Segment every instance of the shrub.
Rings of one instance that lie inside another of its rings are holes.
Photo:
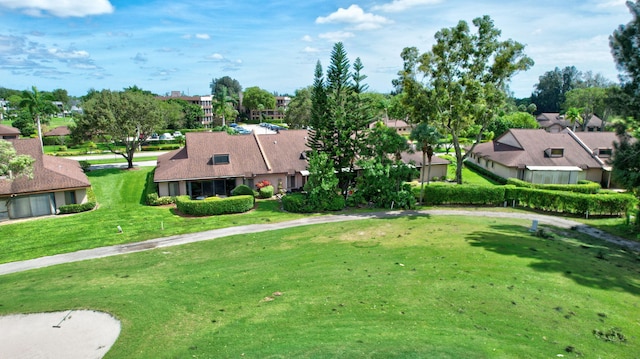
[[[266,185],[268,186],[259,187],[259,194],[260,198],[271,198],[274,194],[274,187],[270,185]]]
[[[153,180],[155,169],[147,174],[144,196],[145,202],[148,205],[153,206],[166,205],[170,204],[175,203],[175,197],[164,196],[162,197],[158,196],[158,191],[157,184]]]
[[[521,187],[532,188],[545,190],[562,191],[584,193],[593,194],[598,193],[601,189],[601,185],[595,182],[582,180],[577,182],[579,184],[535,184],[513,178],[507,179],[507,184],[516,185],[514,186]]]
[[[264,187],[271,186],[271,183],[267,180],[263,180],[259,182],[256,185],[257,188],[260,189]]]
[[[232,196],[244,195],[248,195],[255,196],[255,191],[248,186],[243,184],[239,185],[232,190],[231,193]]]
[[[319,203],[313,203],[309,200],[309,196],[304,193],[293,193],[282,197],[283,209],[289,212],[300,213],[308,213],[324,211],[338,211],[345,208],[345,199],[341,196],[336,195],[331,198],[327,198]]]
[[[91,166],[90,162],[85,160],[81,160],[80,162],[79,160],[79,164],[81,168],[85,173],[89,171]]]
[[[205,200],[192,200],[187,196],[182,196],[176,197],[175,201],[178,209],[182,213],[199,216],[221,215],[222,214],[240,213],[248,211],[252,209],[254,205],[254,196],[242,195],[225,198],[210,197]]]
[[[424,198],[425,204],[432,205],[448,204],[489,205],[495,205],[502,204],[505,199],[505,188],[501,186],[458,185],[453,185],[437,183],[425,186],[425,191]],[[412,187],[414,198],[419,199],[420,195],[420,187]]]
[[[86,202],[82,204],[74,204],[64,205],[59,207],[59,214],[67,214],[78,213],[87,211],[91,210],[96,207],[96,202]]]

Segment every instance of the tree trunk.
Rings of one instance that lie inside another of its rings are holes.
[[[456,156],[456,161],[457,165],[456,172],[456,180],[457,184],[462,184],[462,175],[463,157],[459,141],[457,134],[453,134],[452,139]]]
[[[423,204],[424,194],[424,166],[426,154],[426,151],[423,151],[422,163],[421,172],[421,186],[420,199],[420,203]]]
[[[38,136],[40,141],[42,154],[43,152],[44,154],[43,140],[42,133],[40,116],[38,115],[36,115],[36,119],[38,132]]]

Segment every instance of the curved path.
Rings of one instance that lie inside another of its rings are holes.
[[[15,262],[0,264],[0,275],[19,272],[61,264],[143,251],[159,248],[179,245],[214,239],[232,235],[261,232],[307,225],[348,221],[379,218],[389,218],[412,215],[442,215],[475,216],[499,218],[514,218],[532,221],[537,219],[539,223],[564,228],[573,228],[578,231],[617,245],[636,251],[640,251],[640,242],[629,241],[609,234],[575,221],[560,217],[531,213],[521,213],[439,209],[438,210],[375,212],[360,214],[329,215],[303,218],[284,222],[263,224],[256,224],[231,227],[154,239],[141,242],[103,247]]]

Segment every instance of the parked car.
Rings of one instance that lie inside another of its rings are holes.
[[[180,131],[176,131],[171,135],[174,137],[182,137],[183,135]]]
[[[162,133],[164,134],[160,135],[159,139],[162,140],[172,140],[175,138],[169,133]]]

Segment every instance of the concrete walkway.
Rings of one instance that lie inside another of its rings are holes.
[[[422,211],[400,211],[378,212],[359,214],[332,215],[309,217],[278,223],[256,224],[232,227],[154,239],[141,242],[97,248],[21,261],[2,264],[0,266],[0,275],[14,273],[61,264],[144,251],[159,248],[174,246],[208,240],[239,234],[255,233],[273,230],[316,224],[379,218],[390,218],[402,216],[441,215],[474,216],[497,218],[514,218],[532,221],[537,219],[539,223],[564,228],[573,228],[578,231],[617,245],[636,251],[640,251],[640,242],[629,241],[609,234],[575,221],[560,217],[530,213],[492,212],[465,210],[426,210]]]

